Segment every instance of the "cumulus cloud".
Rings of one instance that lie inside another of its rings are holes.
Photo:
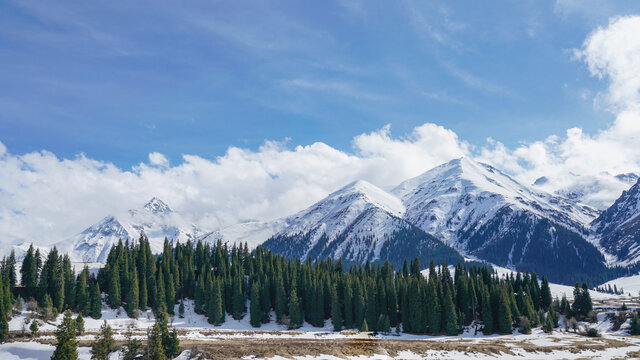
[[[632,172],[637,173],[640,169],[640,74],[640,16],[635,16],[613,18],[606,27],[598,28],[587,37],[581,49],[574,50],[578,57],[584,61],[593,75],[608,80],[608,88],[596,97],[598,105],[607,109],[615,114],[615,120],[609,127],[592,135],[584,133],[580,128],[570,128],[563,137],[552,136],[542,141],[525,144],[515,149],[509,149],[499,142],[491,141],[480,151],[479,158],[511,172],[524,182],[531,183],[538,178],[544,176],[549,180],[541,187],[545,190],[580,191],[589,188],[589,195],[582,200],[601,208],[611,204],[629,184],[614,178],[618,174]]]
[[[81,155],[71,159],[61,159],[46,151],[16,155],[8,153],[0,157],[0,238],[9,242],[33,241],[46,245],[72,235],[109,214],[141,206],[153,196],[158,196],[175,209],[184,213],[207,230],[249,219],[268,219],[288,215],[304,208],[353,180],[364,179],[383,187],[390,187],[407,178],[414,176],[450,159],[468,154],[468,146],[451,131],[433,124],[424,124],[405,137],[393,137],[389,127],[354,137],[352,152],[341,151],[319,142],[303,146],[290,147],[283,143],[267,141],[256,151],[231,146],[222,157],[208,159],[195,155],[184,155],[181,164],[171,166],[165,156],[159,153],[150,153],[148,163],[141,163],[129,170],[121,169],[109,163],[93,160]]]
[[[167,166],[169,163],[168,159],[162,154],[158,152],[153,152],[148,155],[150,164],[152,165],[161,166]]]

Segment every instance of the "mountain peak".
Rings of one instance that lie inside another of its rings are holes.
[[[173,210],[165,203],[160,199],[159,198],[154,196],[148,203],[144,205],[144,208],[148,211],[154,214],[167,214],[173,212]]]
[[[357,180],[330,194],[326,199],[334,199],[349,196],[357,196],[367,202],[396,216],[402,216],[404,211],[404,207],[400,199],[372,184],[364,180]]]

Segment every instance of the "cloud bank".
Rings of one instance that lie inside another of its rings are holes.
[[[393,136],[389,126],[353,137],[353,151],[345,152],[320,142],[292,148],[285,143],[266,141],[257,151],[232,146],[220,157],[208,159],[195,155],[184,155],[181,164],[172,165],[161,152],[151,152],[147,161],[127,170],[79,155],[72,159],[62,159],[47,151],[13,155],[0,141],[0,243],[30,241],[42,244],[49,244],[73,235],[106,215],[141,206],[153,196],[157,196],[187,215],[204,228],[211,229],[250,219],[270,219],[287,215],[304,208],[351,181],[363,178],[385,189],[456,157],[471,156],[505,170],[527,184],[544,175],[549,180],[539,186],[547,191],[589,188],[585,201],[598,206],[610,204],[627,185],[611,175],[640,171],[640,37],[640,16],[615,18],[607,26],[595,30],[575,52],[577,58],[584,62],[592,74],[608,82],[608,89],[595,97],[596,107],[613,112],[616,120],[608,127],[595,134],[587,134],[578,128],[568,129],[564,135],[556,136],[510,149],[490,138],[483,146],[473,148],[449,129],[430,123],[419,126],[406,136]]]

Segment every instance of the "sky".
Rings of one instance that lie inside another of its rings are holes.
[[[553,191],[587,187],[592,190],[584,202],[602,208],[614,201],[625,186],[611,176],[629,172],[640,173],[640,17],[640,2],[629,1],[421,1],[234,2],[230,1],[59,3],[26,0],[0,2],[0,237],[7,242],[34,240],[44,243],[70,236],[108,214],[141,205],[155,195],[211,229],[250,219],[269,219],[298,211],[352,180],[364,178],[385,189],[455,157],[467,156],[492,164],[528,184],[543,176],[549,180],[540,190]]]

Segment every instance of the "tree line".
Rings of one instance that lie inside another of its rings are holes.
[[[60,255],[54,247],[44,259],[32,245],[27,251],[20,271],[21,287],[16,282],[16,261],[13,253],[3,261],[0,271],[0,338],[5,339],[8,333],[8,321],[13,304],[21,298],[35,300],[44,311],[52,316],[67,310],[99,319],[103,302],[114,308],[124,307],[130,317],[137,317],[140,311],[151,308],[161,323],[157,337],[165,352],[177,352],[177,336],[166,328],[166,318],[176,313],[183,317],[185,300],[191,300],[196,313],[206,316],[211,324],[222,325],[228,317],[239,319],[247,316],[254,327],[273,321],[295,330],[305,323],[322,328],[329,320],[335,330],[348,329],[385,332],[395,331],[419,334],[458,334],[470,325],[487,334],[512,332],[515,327],[526,333],[533,327],[541,326],[548,332],[558,326],[558,314],[574,317],[583,317],[590,313],[593,307],[586,283],[574,287],[574,301],[571,305],[566,298],[552,299],[548,280],[544,275],[540,281],[535,273],[519,273],[500,277],[487,265],[459,263],[453,267],[432,262],[423,271],[418,259],[405,261],[398,271],[389,263],[344,266],[341,261],[328,258],[314,261],[288,258],[261,247],[249,252],[247,244],[229,246],[220,242],[213,244],[203,242],[171,243],[165,239],[162,254],[153,255],[147,238],[142,236],[136,241],[119,241],[109,252],[106,263],[96,276],[85,268],[76,275],[68,255]]]

